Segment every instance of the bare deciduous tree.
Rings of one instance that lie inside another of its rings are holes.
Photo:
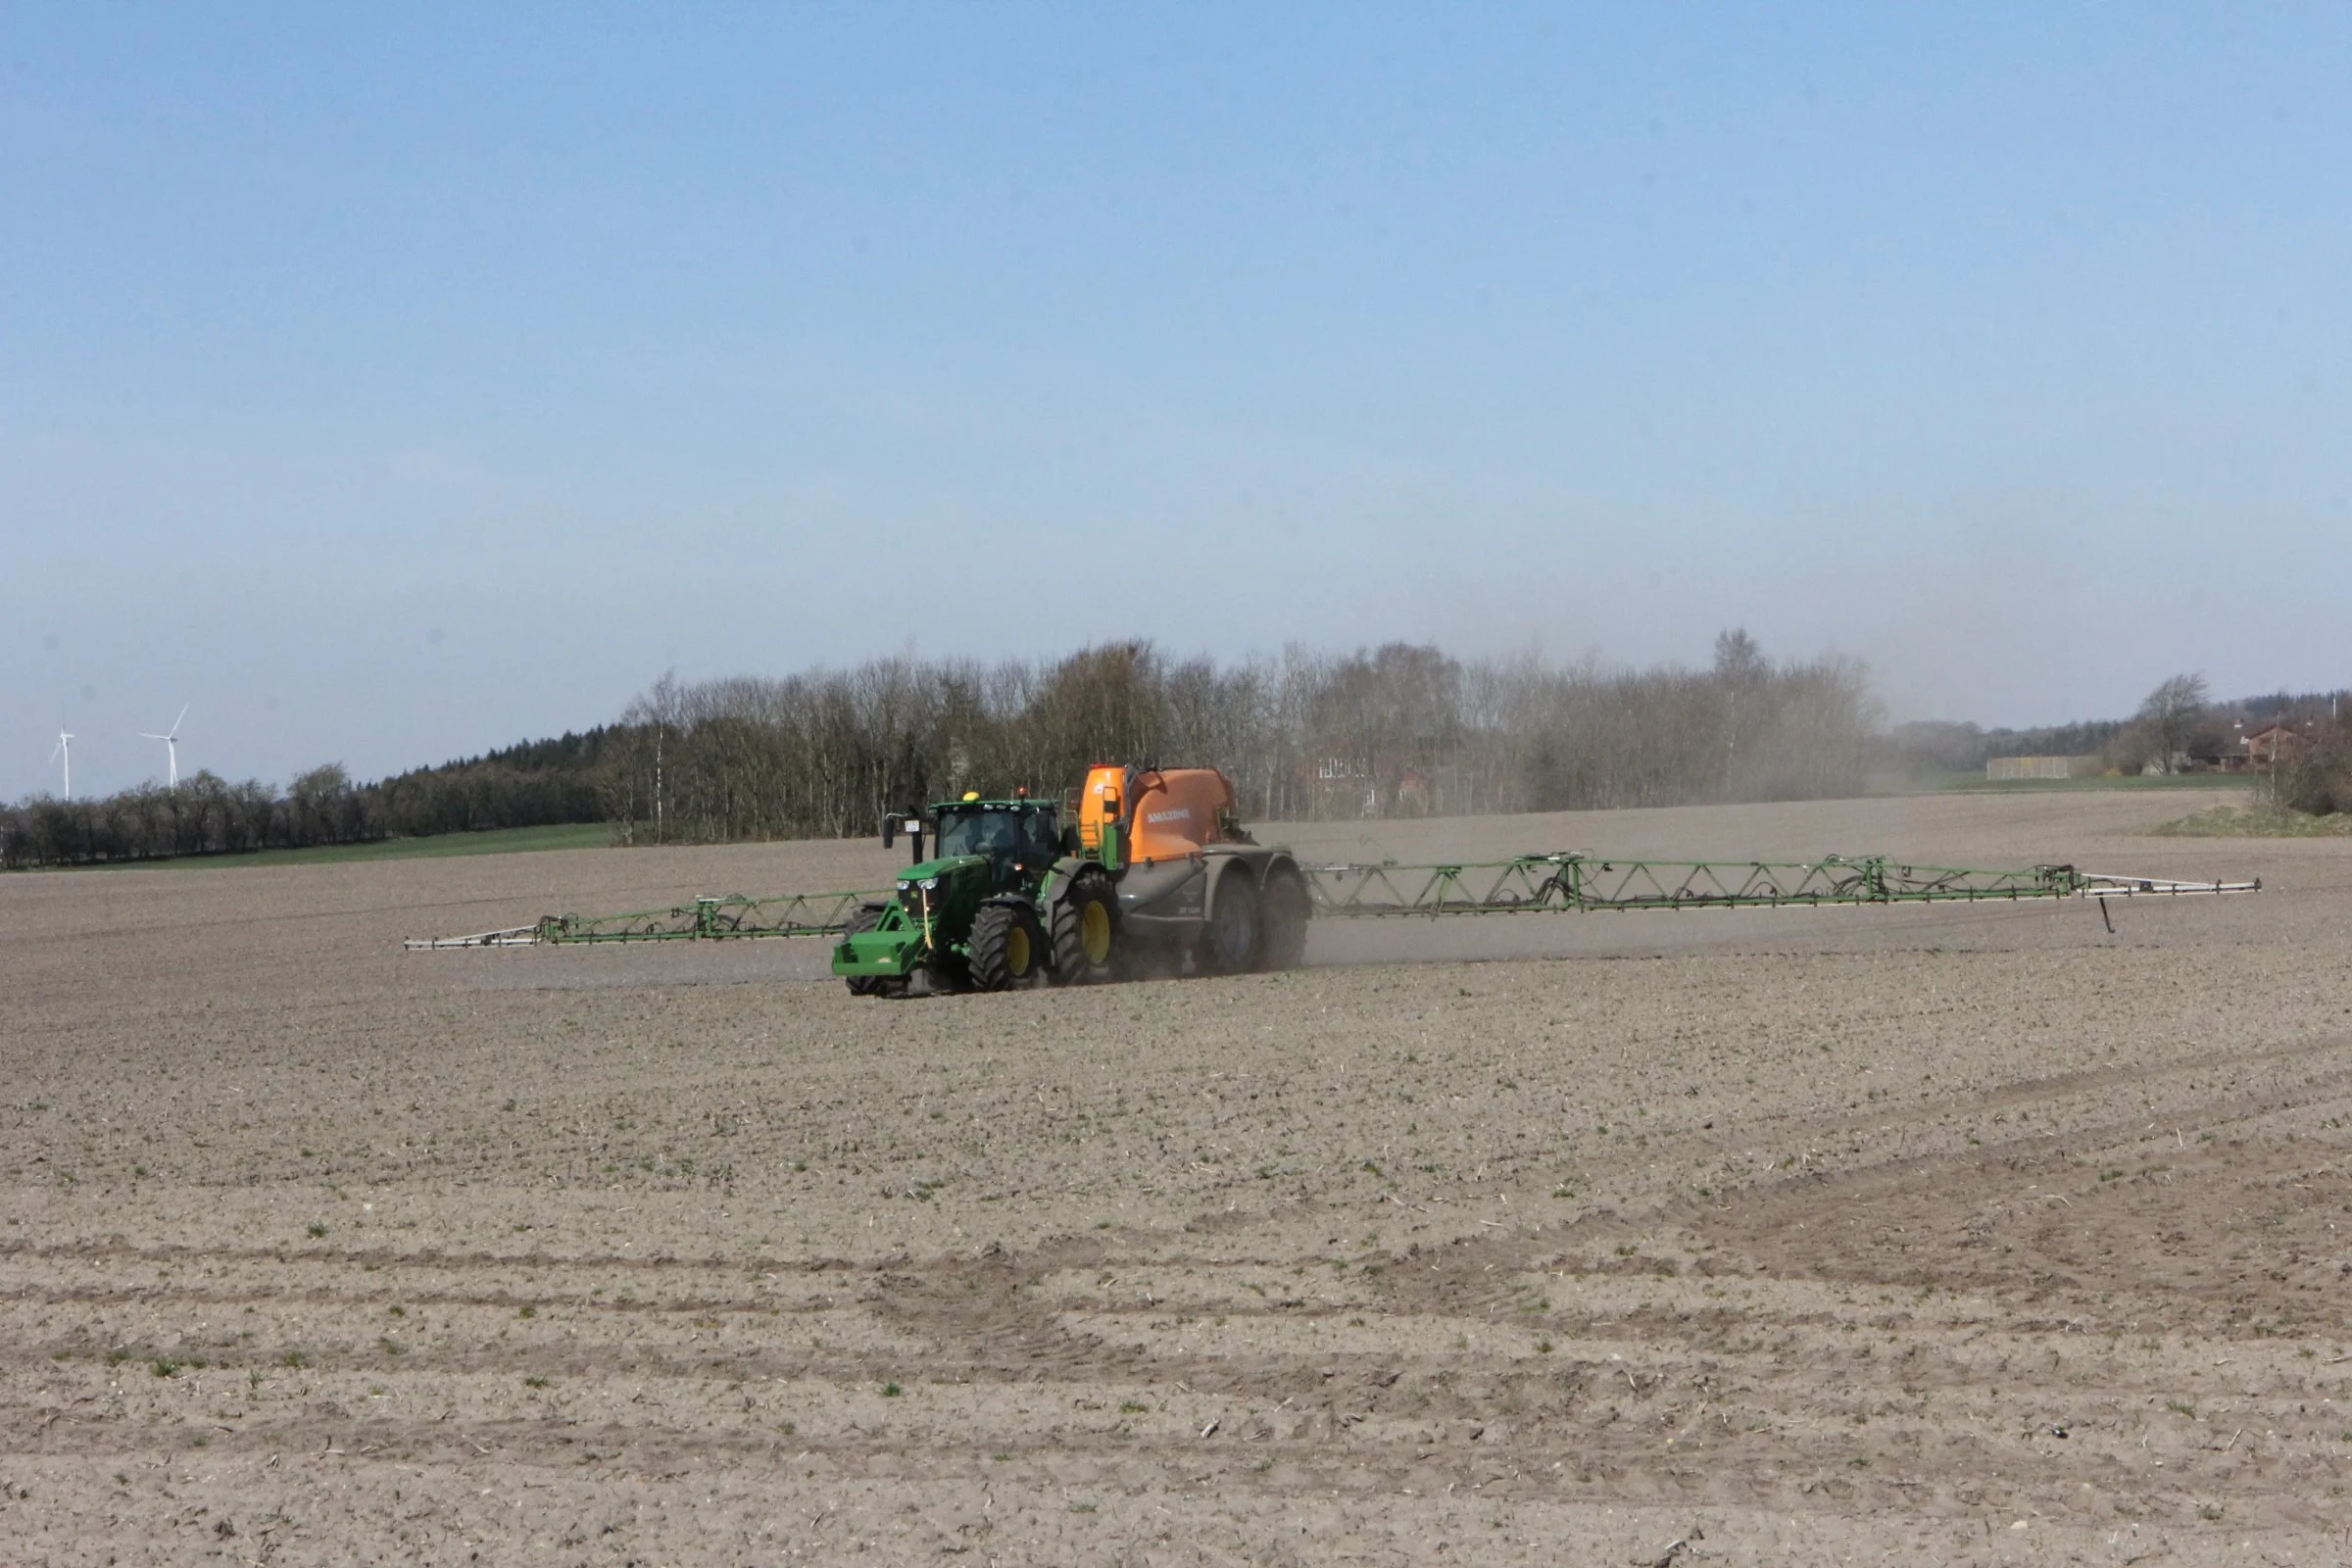
[[[2171,677],[2155,688],[2141,704],[2133,719],[2147,744],[2154,748],[2153,766],[2160,773],[2174,772],[2180,765],[2191,731],[2201,719],[2209,704],[2207,683],[2201,673],[2181,673]]]
[[[1107,643],[1046,664],[885,662],[772,680],[745,678],[682,685],[665,676],[624,714],[604,789],[619,836],[669,840],[865,833],[879,814],[966,790],[1055,792],[1097,761],[1218,765],[1233,779],[1245,815],[1256,819],[1518,810],[1834,795],[1858,791],[1877,717],[1860,665],[1834,658],[1774,667],[1743,631],[1720,640],[1712,670],[1551,668],[1531,658],[1464,663],[1432,647],[1396,643],[1339,658],[1289,647],[1279,659],[1221,667],[1203,659],[1171,663],[1146,642]]]

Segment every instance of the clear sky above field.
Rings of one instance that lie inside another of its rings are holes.
[[[2122,712],[2168,673],[2201,668],[2221,695],[2347,682],[2352,665],[2352,7],[2115,4],[2070,6],[1088,7],[9,7],[0,37],[0,798],[55,786],[54,732],[74,729],[77,794],[163,773],[157,731],[189,703],[181,766],[274,778],[332,758],[367,775],[605,719],[660,673],[775,672],[884,653],[1036,655],[1139,633],[1181,655],[1431,639],[1458,652],[1704,662],[1718,627],[1742,622],[1778,657],[1839,650],[1870,660],[1893,714],[2020,723]]]

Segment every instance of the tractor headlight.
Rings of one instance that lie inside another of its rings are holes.
[[[909,881],[902,880],[896,884],[897,890],[902,893],[909,890],[912,885]]]
[[[926,892],[937,890],[939,880],[935,877],[923,879],[918,886]]]

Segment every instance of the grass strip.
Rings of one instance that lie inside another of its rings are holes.
[[[2217,805],[2152,829],[2161,836],[2212,838],[2337,837],[2352,836],[2352,812],[2318,815],[2293,811],[2263,804],[2246,805]]]

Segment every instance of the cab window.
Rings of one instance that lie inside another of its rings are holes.
[[[1051,863],[1059,854],[1057,813],[1050,809],[1036,808],[1021,813],[1020,859],[1025,865],[1040,866]]]
[[[1050,809],[1011,808],[979,808],[941,815],[936,853],[943,858],[976,855],[986,855],[1034,866],[1050,863],[1058,854],[1057,814]]]
[[[936,852],[941,858],[990,853],[997,851],[998,813],[974,809],[942,815]]]

